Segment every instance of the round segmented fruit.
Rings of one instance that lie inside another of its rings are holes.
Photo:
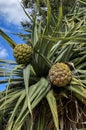
[[[71,71],[68,65],[64,63],[57,63],[53,65],[49,71],[49,78],[52,84],[59,87],[63,87],[69,84],[71,80],[72,76]]]
[[[33,50],[34,49],[30,46],[26,44],[17,44],[14,49],[14,56],[18,64],[28,64],[30,61],[32,56]]]

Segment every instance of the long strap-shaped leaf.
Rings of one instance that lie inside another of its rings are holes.
[[[29,12],[28,14],[24,7],[21,3],[20,1],[20,4],[25,14],[29,19],[29,21],[30,19],[32,23],[33,21],[33,20],[31,16],[30,17]]]
[[[50,90],[46,97],[48,101],[52,114],[54,122],[56,129],[57,130],[59,130],[59,125],[58,116],[57,107],[56,100],[54,96],[52,89],[51,92]]]
[[[24,77],[24,81],[26,90],[26,94],[28,106],[28,108],[32,116],[32,114],[31,105],[29,97],[29,83],[30,71],[30,65],[28,65],[28,66],[24,68],[23,73]]]
[[[16,44],[7,34],[0,29],[0,34],[8,43],[12,48],[14,48]]]
[[[47,27],[50,27],[51,15],[51,10],[50,1],[49,0],[45,0],[45,3],[47,7]]]
[[[42,78],[41,78],[39,82],[31,86],[30,85],[29,92],[29,96],[31,104],[31,107],[32,109],[36,107],[37,105],[43,98],[48,92],[50,90],[50,86],[48,86],[48,81],[46,79]],[[14,123],[13,130],[17,130],[18,128],[19,127],[25,122],[26,118],[30,112],[27,108],[27,102],[26,97],[22,106],[22,108],[19,113],[18,117],[17,117],[15,122]],[[28,125],[30,125],[30,122],[28,122]],[[24,94],[24,92],[21,93]]]
[[[11,130],[12,128],[13,122],[14,124],[14,120],[16,113],[16,112],[20,104],[24,98],[25,94],[26,93],[22,93],[17,102],[11,116],[8,122],[6,130]]]
[[[37,26],[38,22],[37,24],[37,18],[35,17],[33,22],[32,35],[32,42],[34,47],[37,43],[38,39],[38,33],[37,30],[38,32],[37,28],[38,30]]]
[[[63,13],[62,10],[62,0],[58,0],[59,4],[59,8],[58,21],[55,29],[53,33],[52,32],[52,36],[55,36],[56,32],[58,32],[61,26]]]

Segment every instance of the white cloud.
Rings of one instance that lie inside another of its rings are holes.
[[[6,21],[7,22],[12,23],[10,24],[15,24],[19,25],[20,23],[20,21],[25,20],[28,18],[26,17],[24,12],[21,6],[20,5],[19,1],[21,0],[7,0],[9,1],[5,0],[0,0],[0,14],[2,14],[2,15]]]
[[[4,58],[8,57],[8,53],[6,49],[1,45],[0,46],[0,58]]]

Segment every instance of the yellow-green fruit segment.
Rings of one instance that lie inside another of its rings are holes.
[[[59,87],[63,87],[69,84],[71,80],[72,76],[71,71],[68,65],[64,63],[57,63],[53,65],[49,71],[49,78],[52,84]]]
[[[17,44],[14,49],[14,56],[16,60],[17,63],[20,64],[28,64],[30,61],[32,56],[33,50],[34,49],[30,46],[26,44]]]

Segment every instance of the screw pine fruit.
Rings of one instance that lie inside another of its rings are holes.
[[[26,44],[17,44],[14,49],[14,56],[18,64],[28,64],[30,62],[32,55],[33,51],[32,47]]]
[[[57,63],[53,65],[49,71],[49,78],[52,84],[59,87],[63,87],[69,84],[71,80],[72,76],[71,71],[68,65],[64,63]]]

